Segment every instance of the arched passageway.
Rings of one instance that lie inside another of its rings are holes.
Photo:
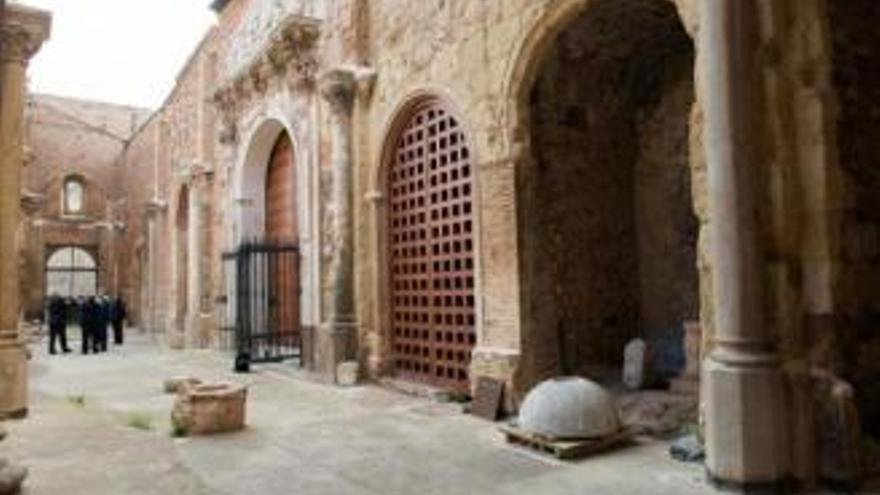
[[[467,392],[470,385],[469,368],[472,350],[476,342],[475,330],[473,172],[467,139],[459,121],[442,102],[432,98],[415,103],[403,115],[389,139],[384,170],[387,197],[386,242],[388,261],[388,302],[392,364],[396,375],[404,379]]]
[[[653,338],[680,333],[684,321],[698,319],[698,278],[696,252],[698,228],[691,197],[689,142],[690,111],[694,101],[694,44],[683,27],[674,4],[667,0],[595,0],[560,32],[536,64],[537,73],[521,107],[527,110],[531,159],[518,175],[518,223],[522,276],[522,375],[527,383],[558,374],[581,374],[606,382],[619,379],[624,345],[633,337]]]

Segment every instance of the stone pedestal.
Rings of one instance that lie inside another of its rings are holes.
[[[327,324],[320,326],[314,334],[313,353],[313,365],[312,370],[318,373],[328,383],[337,383],[337,372],[339,363],[356,358],[356,328],[354,324],[335,323],[337,324]]]
[[[707,426],[706,431],[707,467],[712,477],[720,483],[735,486],[770,484],[781,481],[788,476],[788,446],[785,441],[788,424],[779,400],[784,396],[783,376],[778,367],[769,362],[743,366],[742,363],[727,362],[714,358],[706,361],[703,372],[707,383],[704,397]]]
[[[18,340],[6,339],[0,339],[0,418],[18,418],[26,416],[27,412],[28,377],[27,368],[27,353],[24,344]]]

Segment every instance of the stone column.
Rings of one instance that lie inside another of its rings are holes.
[[[324,74],[320,81],[320,92],[327,102],[330,110],[330,118],[332,150],[332,187],[328,205],[332,220],[329,226],[331,231],[325,238],[331,244],[325,248],[329,255],[329,275],[327,279],[331,285],[323,310],[322,322],[315,338],[315,366],[322,375],[335,380],[337,363],[354,357],[355,337],[354,275],[353,254],[353,209],[352,116],[356,78],[352,71],[344,69],[334,69]]]
[[[4,254],[0,259],[0,418],[25,416],[27,412],[27,359],[25,345],[19,333],[20,294],[19,259],[19,229],[21,172],[23,164],[23,117],[27,63],[48,35],[50,18],[47,13],[17,5],[7,5],[0,26],[0,253]]]
[[[765,265],[759,216],[760,180],[759,144],[761,111],[759,93],[762,87],[760,76],[758,14],[754,0],[707,0],[700,3],[699,51],[702,67],[701,77],[705,99],[705,140],[708,174],[711,256],[714,274],[715,327],[714,348],[704,364],[707,467],[710,476],[717,482],[739,486],[777,483],[787,476],[789,464],[785,430],[783,377],[764,309]]]

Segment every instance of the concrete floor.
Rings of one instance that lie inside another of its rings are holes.
[[[493,424],[460,413],[460,406],[411,397],[371,385],[342,389],[310,382],[287,366],[258,367],[249,375],[231,375],[229,357],[210,351],[166,351],[145,336],[133,334],[126,345],[100,356],[50,356],[35,347],[32,363],[31,414],[26,420],[6,423],[11,437],[0,444],[0,455],[23,461],[31,469],[25,495],[127,494],[149,495],[346,494],[656,494],[685,495],[715,492],[705,484],[702,468],[669,460],[666,444],[640,440],[636,445],[580,462],[562,462],[507,445]],[[178,439],[170,437],[168,415],[173,398],[162,393],[162,380],[174,375],[191,375],[206,379],[229,379],[249,384],[248,427],[244,432],[219,436]]]

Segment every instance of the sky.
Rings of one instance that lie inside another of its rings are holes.
[[[29,70],[30,91],[60,95],[156,109],[172,89],[175,78],[192,52],[215,20],[215,14],[209,9],[210,0],[23,0],[18,2],[53,12],[52,35],[32,61]]]

